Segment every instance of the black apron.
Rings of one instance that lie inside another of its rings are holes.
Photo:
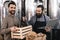
[[[45,21],[37,21],[37,17],[36,16],[36,21],[34,25],[33,26],[33,31],[37,32],[35,33],[41,33],[39,32],[45,33],[45,30],[43,29],[39,29],[37,28],[44,27],[46,26],[46,19],[44,14],[43,17],[44,15],[44,19]]]

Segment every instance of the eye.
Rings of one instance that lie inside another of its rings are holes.
[[[40,10],[35,10],[38,12],[40,12]]]
[[[12,6],[11,9],[13,8]]]
[[[13,8],[12,6],[11,8]]]
[[[41,10],[37,11],[40,12],[40,11]]]
[[[13,8],[16,9],[16,7]]]

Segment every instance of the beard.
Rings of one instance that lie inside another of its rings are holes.
[[[12,15],[16,14],[15,13],[15,11],[13,10],[8,12]]]
[[[36,13],[36,17],[39,18],[41,17],[43,13],[39,14],[41,13]]]

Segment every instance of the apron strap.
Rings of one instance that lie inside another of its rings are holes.
[[[45,14],[44,16],[43,14],[45,22],[47,23],[46,20]]]

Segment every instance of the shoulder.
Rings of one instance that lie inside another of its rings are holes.
[[[50,17],[46,15],[45,14],[46,21],[49,21],[50,19]]]
[[[16,17],[15,15],[14,18],[18,19],[17,15]]]
[[[4,20],[8,19],[8,16],[4,16],[6,17],[3,17],[3,21]]]
[[[51,18],[49,16],[45,15],[46,18]]]
[[[16,16],[14,16],[14,19],[18,21],[19,21],[19,18]]]
[[[8,16],[5,16],[2,20],[3,25],[5,23],[6,24],[8,20]]]

